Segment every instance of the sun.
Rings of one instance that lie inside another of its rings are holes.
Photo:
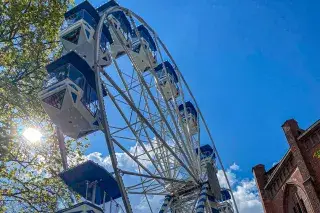
[[[28,141],[33,142],[37,142],[41,140],[42,135],[40,131],[34,128],[27,128],[23,133],[23,135]]]

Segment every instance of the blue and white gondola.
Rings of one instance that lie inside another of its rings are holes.
[[[63,30],[60,31],[60,39],[63,45],[65,54],[71,51],[75,51],[82,57],[86,60],[90,67],[94,67],[94,36],[97,25],[100,19],[99,15],[95,8],[87,1],[84,1],[64,14],[66,22],[63,27]],[[107,49],[108,44],[112,45],[113,41],[110,33],[107,27],[104,24],[102,31],[101,37],[99,54],[100,58],[99,65],[104,67],[105,66],[109,66],[111,63],[111,58]]]
[[[200,156],[201,164],[208,162],[209,162],[213,161],[216,157],[216,156],[213,149],[210,145],[207,144],[200,147]],[[197,150],[195,150],[198,155],[198,148],[195,149]]]
[[[213,149],[210,145],[207,144],[200,147],[200,156],[202,171],[204,171],[207,176],[207,182],[209,185],[210,190],[208,190],[208,197],[209,205],[212,211],[212,212],[227,213],[233,213],[233,209],[229,201],[231,197],[230,191],[224,188],[221,188],[219,182],[217,174],[217,170],[214,163],[216,157],[215,153]],[[198,155],[198,149],[199,148],[195,149],[195,150]]]
[[[197,111],[194,106],[190,101],[186,101],[188,102],[185,102],[186,110],[186,117],[185,115],[184,104],[179,105],[179,107],[178,107],[180,115],[182,119],[183,124],[183,128],[187,128],[188,126],[191,135],[198,133],[198,118]]]
[[[164,98],[167,100],[171,100],[173,98],[171,97],[177,98],[179,95],[179,88],[177,84],[178,82],[178,77],[173,67],[170,62],[166,61],[162,64],[161,62],[155,69],[155,71],[160,82],[160,86],[162,89],[164,94]],[[164,68],[163,66],[164,63]]]
[[[44,88],[39,94],[42,105],[53,122],[60,127],[64,134],[72,138],[77,139],[100,129],[101,125],[100,119],[100,112],[98,106],[98,99],[96,93],[95,78],[94,73],[85,60],[76,53],[72,51],[46,66],[47,71],[49,75],[47,80],[44,83]]]
[[[222,188],[221,191],[221,197],[220,201],[219,206],[220,213],[234,213],[233,208],[230,202],[231,198],[231,195],[229,190],[224,188]]]
[[[119,10],[110,13],[107,18],[109,20],[105,22],[107,25],[112,24],[115,30],[115,32],[112,27],[109,26],[109,30],[113,41],[110,45],[111,53],[112,57],[116,59],[117,58],[125,54],[125,51],[121,43],[122,43],[130,49],[131,47],[131,38],[132,30],[131,25],[124,12]],[[97,8],[97,10],[100,16],[102,16],[104,12],[113,7],[115,7],[120,6],[113,0],[112,0]],[[117,37],[117,33],[119,35],[120,39]]]
[[[201,169],[204,173],[209,184],[210,188],[210,193],[215,199],[220,200],[221,200],[221,190],[219,182],[217,175],[217,170],[215,166],[215,160],[216,156],[214,151],[212,147],[207,144],[200,147],[200,151]],[[198,154],[198,149],[196,149],[196,153]]]
[[[138,71],[144,72],[150,69],[155,67],[157,62],[156,57],[156,46],[154,41],[147,28],[143,25],[138,25],[137,30],[140,36],[141,40],[139,38],[135,31],[133,32],[132,37],[132,45],[131,54],[136,65],[137,65]]]
[[[224,188],[222,188],[221,191],[221,201],[226,201],[231,200],[231,195],[229,190]]]
[[[63,172],[59,175],[66,185],[75,192],[79,194],[85,201],[77,204],[69,208],[58,211],[57,213],[103,213],[104,208],[99,207],[102,205],[103,207],[105,202],[106,203],[121,197],[121,195],[118,184],[112,175],[106,170],[102,167],[95,163],[91,161],[87,161],[77,166]]]

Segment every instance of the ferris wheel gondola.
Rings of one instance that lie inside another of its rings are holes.
[[[125,54],[125,51],[122,45],[123,43],[126,47],[130,48],[132,45],[131,39],[132,31],[131,25],[124,12],[119,10],[120,11],[114,11],[110,13],[108,17],[108,22],[114,27],[112,28],[109,27],[113,42],[110,45],[110,49],[112,57],[116,59],[120,57]],[[113,0],[112,0],[97,8],[97,12],[101,15],[105,12],[109,10],[110,8],[120,6]]]
[[[82,196],[85,200],[69,208],[58,211],[57,213],[88,213],[86,212],[95,213],[104,213],[106,209],[105,204],[122,196],[121,194],[116,181],[112,175],[102,167],[90,160],[85,162],[67,170],[60,173],[61,179],[75,192]]]
[[[164,98],[167,100],[171,100],[173,95],[174,98],[177,98],[179,95],[178,78],[176,73],[172,65],[167,61],[163,62],[165,63],[160,63],[156,68],[155,66],[155,71],[159,80],[160,83],[159,84],[162,89],[164,94]]]
[[[134,61],[135,61],[138,70],[143,72],[147,71],[151,68],[155,67],[157,62],[155,52],[156,52],[156,48],[153,39],[148,31],[144,25],[138,25],[136,33],[134,30],[132,37],[132,48],[130,51],[131,56],[132,55]],[[137,33],[141,35],[138,36]]]
[[[78,43],[79,48],[68,47],[71,51],[46,67],[50,77],[48,82],[54,82],[46,86],[40,94],[43,106],[52,120],[67,136],[78,138],[101,129],[105,136],[110,155],[114,176],[121,196],[123,208],[129,213],[133,212],[132,206],[137,206],[134,196],[142,195],[148,204],[150,212],[155,211],[154,206],[150,205],[149,200],[151,196],[162,196],[165,200],[159,212],[223,212],[221,205],[227,206],[228,199],[222,199],[219,181],[217,177],[218,161],[223,171],[223,166],[204,119],[193,95],[172,57],[165,46],[156,34],[143,19],[128,9],[121,7],[114,1],[110,1],[93,12],[91,6],[84,7],[88,2],[66,13],[66,19],[70,19],[68,14],[77,14],[84,10],[94,17],[99,13],[99,18],[94,19],[97,26],[92,29],[95,36],[85,42],[92,47],[82,49],[81,42]],[[123,168],[118,163],[115,147],[131,160],[132,169]],[[86,16],[77,16],[76,22],[86,32],[86,23],[90,25]],[[71,24],[61,33],[62,37],[68,32],[73,32],[77,25]],[[202,137],[211,140],[213,146],[200,146]],[[109,37],[106,41],[106,52],[101,51],[101,44],[104,36]],[[59,108],[55,106],[57,98],[52,101],[47,101],[52,95],[59,96]],[[83,83],[78,83],[74,76],[77,72]],[[90,113],[90,104],[94,104],[95,113]],[[102,56],[106,56],[110,64],[105,64]],[[79,40],[86,35],[79,33]],[[65,90],[63,96],[58,92]],[[106,36],[105,32],[109,32],[111,36]],[[130,142],[134,146],[127,147]],[[201,127],[206,129],[200,132]],[[63,77],[59,77],[61,72]]]
[[[43,90],[38,94],[42,105],[53,122],[60,127],[64,134],[72,138],[76,139],[101,129],[101,116],[98,107],[98,99],[96,91],[96,86],[93,71],[84,59],[80,57],[77,53],[72,51],[53,62],[46,67],[49,74],[43,85]]]
[[[87,1],[84,1],[78,5],[65,13],[65,22],[60,33],[60,39],[63,45],[64,54],[65,54],[71,51],[76,51],[81,57],[85,58],[90,67],[93,68],[94,62],[94,36],[97,25],[100,19],[99,15],[95,8]],[[100,38],[100,47],[99,51],[100,61],[99,65],[104,67],[105,66],[109,66],[111,63],[111,59],[109,54],[107,51],[107,45],[111,44],[112,46],[113,42],[110,32],[104,24]]]
[[[197,133],[198,129],[198,118],[197,111],[194,106],[190,101],[188,101],[183,104],[179,105],[179,111],[183,120],[183,127],[186,128],[188,127],[190,130],[190,134],[194,135],[195,134]],[[185,112],[186,110],[186,114]]]

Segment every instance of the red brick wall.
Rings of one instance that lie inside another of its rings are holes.
[[[319,130],[313,133],[305,139],[299,142],[300,147],[304,160],[305,161],[311,176],[312,176],[314,182],[315,188],[319,197],[320,191],[320,159],[316,157],[314,157],[314,153],[318,150],[320,150],[320,132]]]
[[[319,197],[316,192],[314,185],[313,179],[309,171],[310,165],[308,161],[305,161],[305,157],[303,154],[304,150],[301,145],[301,141],[298,141],[298,137],[300,136],[300,129],[296,121],[292,119],[287,121],[286,121],[283,126],[282,126],[289,145],[290,145],[291,152],[292,151],[295,162],[296,162],[302,177],[302,181],[304,188],[312,206],[312,208],[316,213],[320,213],[320,204]],[[307,165],[308,162],[309,168]]]
[[[259,164],[253,168],[253,171],[256,183],[257,184],[260,197],[263,204],[264,212],[272,212],[272,203],[263,189],[266,183],[265,168],[265,166],[261,164]]]
[[[303,180],[299,169],[295,168],[293,172],[290,176],[281,186],[278,191],[275,195],[271,200],[271,206],[272,207],[267,210],[265,210],[265,213],[289,213],[293,212],[293,209],[290,197],[288,197],[288,188],[291,187],[297,188],[296,189],[300,197],[302,198],[308,212],[312,213],[313,211],[306,193],[305,189],[303,185]]]
[[[309,131],[309,135],[302,136],[302,140],[298,139],[301,134],[301,130],[295,120],[292,119],[285,122],[283,126],[282,126],[291,150],[278,169],[272,175],[272,179],[268,185],[267,183],[269,177],[266,176],[264,166],[260,164],[253,168],[253,171],[261,198],[264,206],[265,213],[294,213],[293,208],[296,203],[291,200],[298,195],[299,200],[304,204],[307,211],[307,213],[320,213],[320,163],[320,159],[314,157],[315,150],[320,150],[320,128],[312,133]]]

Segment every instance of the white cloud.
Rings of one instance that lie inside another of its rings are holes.
[[[141,196],[140,201],[140,203],[136,206],[133,208],[137,210],[137,212],[148,212],[149,210],[149,205],[150,203],[151,209],[152,207],[153,212],[158,212],[161,207],[162,203],[164,199],[163,196],[148,196],[149,204],[146,199],[144,196]]]
[[[236,174],[231,171],[233,170],[228,169],[226,172],[226,174],[228,178],[230,185],[233,187],[237,182],[238,181],[236,177]],[[218,171],[217,175],[220,183],[220,186],[224,188],[228,188],[227,182],[224,175],[222,170],[218,170]]]
[[[234,194],[239,210],[240,213],[263,213],[262,205],[259,198],[254,180],[252,178],[251,180],[245,179],[246,180],[241,180],[234,191]]]
[[[230,167],[231,170],[237,171],[241,168],[235,163],[233,163]]]
[[[94,152],[88,155],[87,154],[87,159],[95,162],[107,169],[109,171],[113,171],[112,165],[111,161],[110,156],[102,157],[102,154],[98,152]],[[126,170],[130,170],[138,168],[137,167],[136,163],[127,155],[124,153],[116,153],[116,155],[118,163],[119,168]]]
[[[239,211],[241,213],[263,213],[262,205],[259,197],[254,179],[243,179],[237,178],[235,171],[239,171],[240,167],[234,163],[234,164],[229,167],[229,169],[227,169],[226,174],[229,180],[230,184],[233,189],[233,191]],[[222,170],[219,170],[217,174],[221,187],[228,188],[227,183]]]
[[[240,168],[235,162],[227,169],[226,174],[233,189],[234,194],[240,213],[263,213],[262,206],[259,198],[254,179],[242,179],[237,177],[236,172],[240,172]],[[134,212],[148,212],[149,206],[144,196],[136,195],[130,195],[130,201]],[[130,157],[123,153],[116,153],[118,161],[119,167],[123,169],[131,171],[133,170],[137,170],[137,165]],[[103,157],[101,153],[95,152],[88,155],[87,154],[87,158],[105,167],[109,171],[113,171],[111,161],[109,156]],[[158,211],[162,204],[163,198],[162,196],[148,196],[149,202],[154,212]],[[221,187],[227,188],[227,183],[224,177],[223,171],[219,169],[217,174]],[[129,185],[133,182],[133,178],[125,178],[124,181]],[[133,150],[136,150],[136,147],[131,147],[129,152],[133,153]],[[138,152],[141,152],[141,147],[137,147]],[[130,184],[127,182],[131,182]]]

